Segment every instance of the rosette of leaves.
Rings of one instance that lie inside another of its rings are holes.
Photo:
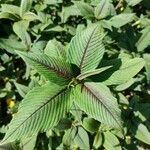
[[[12,142],[34,136],[39,132],[43,132],[48,130],[52,128],[57,125],[60,120],[64,117],[71,107],[72,103],[75,103],[82,110],[91,117],[99,121],[112,127],[122,129],[121,120],[121,112],[118,105],[117,100],[111,93],[108,87],[103,83],[93,81],[89,77],[97,74],[98,75],[106,70],[111,69],[111,66],[107,66],[100,68],[98,67],[103,57],[105,50],[103,42],[103,38],[105,34],[99,25],[91,25],[81,32],[78,32],[72,39],[69,45],[66,49],[66,57],[62,56],[57,57],[52,57],[43,53],[36,53],[30,52],[16,51],[24,60],[27,63],[37,70],[37,71],[47,79],[47,81],[45,85],[34,88],[26,94],[18,109],[18,112],[14,116],[12,120],[9,125],[9,128],[4,138],[1,142],[1,144]],[[132,59],[133,69],[131,65],[125,62],[122,67],[110,76],[110,80],[112,83],[112,77],[115,80],[120,80],[119,84],[120,84],[129,80],[139,72],[144,65],[143,59],[139,58]],[[119,78],[119,73],[121,73],[121,81]],[[126,80],[122,80],[122,74],[123,75]],[[127,79],[125,75],[128,71]],[[110,83],[108,78],[106,83]],[[65,60],[62,58],[66,58]],[[125,74],[123,74],[124,70]],[[116,75],[117,79],[115,79]]]

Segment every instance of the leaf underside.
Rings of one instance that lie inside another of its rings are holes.
[[[34,67],[41,75],[46,76],[44,77],[54,83],[61,85],[67,84],[72,77],[71,69],[70,65],[61,59],[51,57],[45,54],[39,53],[40,54],[30,53],[26,53],[18,51],[17,52],[25,61],[27,63]]]
[[[1,144],[3,144],[11,142],[29,137],[35,135],[39,132],[42,132],[54,127],[65,114],[69,109],[71,104],[70,101],[70,92],[68,89],[61,86],[56,85],[56,84],[49,83],[41,87],[37,87],[32,90],[27,94],[22,102],[19,107],[18,112],[19,113],[15,114],[10,124],[9,125],[9,129],[6,134]]]
[[[120,111],[116,100],[111,94],[108,88],[102,84],[101,83],[97,83],[89,82],[82,85],[77,85],[74,90],[75,101],[78,106],[90,116],[99,121],[112,127],[114,127],[121,128],[121,124]]]

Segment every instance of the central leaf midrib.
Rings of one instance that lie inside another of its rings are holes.
[[[6,141],[9,137],[13,135],[13,133],[17,131],[18,129],[19,128],[29,119],[41,109],[45,106],[52,100],[58,96],[58,95],[63,93],[63,92],[67,90],[67,87],[65,87],[65,88],[61,90],[55,95],[51,98],[49,99],[51,100],[49,100],[43,104],[43,105],[39,107],[31,114],[17,127],[16,128],[16,129],[12,131],[13,132],[9,135],[10,136],[6,138],[3,142]]]
[[[98,26],[96,26],[92,33],[91,34],[91,35],[84,50],[83,55],[81,59],[81,61],[79,67],[81,69],[82,69],[85,56],[86,56],[86,53],[88,49],[90,42],[95,31],[97,27]]]
[[[66,79],[70,79],[71,77],[70,71],[69,73],[66,69],[67,73],[64,73],[55,68],[51,66],[49,66],[35,59],[33,59],[34,61],[44,66],[51,71],[55,72],[57,74],[61,77]]]
[[[91,90],[91,89],[84,84],[85,89],[91,93],[95,98],[97,101],[98,99],[98,103],[99,101],[106,109],[109,113],[110,115],[111,113],[111,115],[117,123],[120,127],[120,122],[119,124],[118,119],[117,121],[114,115],[113,117],[113,114],[111,112],[103,102],[102,104],[102,102]],[[100,98],[103,99],[103,97]]]

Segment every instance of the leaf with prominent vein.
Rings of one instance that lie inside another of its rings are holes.
[[[113,66],[109,66],[107,67],[101,67],[103,68],[96,69],[92,71],[88,71],[77,76],[76,79],[81,80],[82,80],[93,75],[99,74],[104,71],[112,67]]]
[[[100,83],[89,82],[82,85],[77,85],[73,91],[74,92],[75,100],[76,104],[86,113],[91,117],[99,121],[112,127],[121,128],[121,123],[120,110],[118,107],[117,100],[113,97],[108,88],[104,85]]]
[[[77,34],[72,40],[68,48],[67,55],[68,55],[68,59],[70,63],[75,64],[80,68],[82,74],[83,73],[92,70],[93,70],[97,67],[101,60],[103,56],[104,52],[104,47],[102,41],[104,34],[101,28],[97,25],[94,25],[87,28],[87,29],[81,32],[78,32]]]
[[[50,83],[47,84],[41,87],[37,87],[32,90],[27,94],[22,102],[19,107],[18,112],[19,113],[15,114],[10,124],[9,125],[9,129],[6,134],[1,144],[6,144],[4,143],[12,142],[17,140],[24,139],[37,134],[39,132],[43,132],[53,127],[58,123],[60,119],[64,117],[65,114],[70,108],[71,103],[70,98],[70,90],[65,87]]]
[[[27,63],[32,66],[41,74],[47,79],[54,83],[61,85],[67,84],[71,78],[72,77],[71,68],[69,64],[65,62],[61,59],[57,59],[41,53],[26,53],[18,51],[16,51],[25,61]]]

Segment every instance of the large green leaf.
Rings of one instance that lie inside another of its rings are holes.
[[[18,51],[16,51],[25,61],[27,63],[32,66],[41,74],[46,77],[46,79],[50,80],[52,82],[59,84],[64,84],[68,83],[72,76],[71,73],[71,69],[69,64],[64,62],[63,60],[54,58],[44,54],[40,53],[26,53]]]
[[[105,81],[103,83],[107,85],[117,85],[122,84],[127,82],[133,77],[144,67],[145,63],[144,59],[140,58],[135,58],[133,59],[128,59],[124,60],[126,59],[122,60],[122,62],[121,67],[116,71]]]
[[[37,87],[32,90],[27,94],[22,102],[19,107],[18,112],[19,113],[15,114],[10,124],[9,125],[9,129],[6,134],[2,142],[0,143],[2,144],[15,141],[17,140],[24,139],[37,134],[40,130],[42,132],[54,127],[65,114],[68,109],[69,109],[71,104],[70,97],[70,90],[69,90],[65,87],[59,86],[55,84],[49,83],[41,87]]]
[[[104,47],[102,41],[103,36],[104,38],[104,34],[99,26],[95,25],[92,25],[85,30],[81,32],[78,32],[78,33],[72,40],[68,48],[68,52],[67,50],[69,62],[75,64],[81,69],[81,73],[88,72],[86,71],[94,70],[98,65],[103,56],[104,52]]]
[[[95,119],[112,127],[116,127],[120,129],[121,125],[120,111],[118,107],[117,101],[111,94],[108,88],[104,85],[100,83],[89,82],[82,85],[77,85],[73,91],[74,92],[75,102],[78,106],[90,116]]]

